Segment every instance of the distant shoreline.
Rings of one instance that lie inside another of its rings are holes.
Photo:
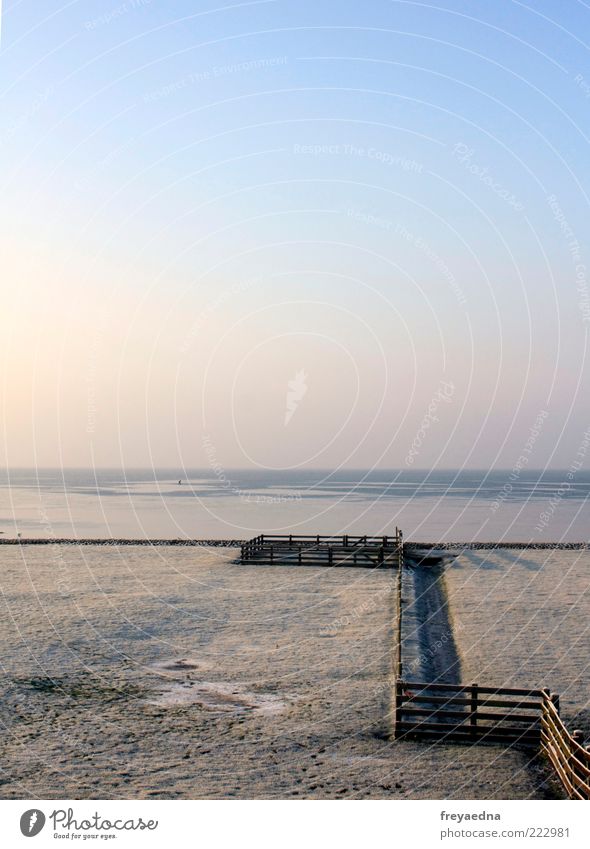
[[[239,547],[248,540],[236,539],[135,539],[121,538],[117,539],[73,538],[25,538],[11,539],[0,539],[0,545],[22,546],[27,545],[104,546],[129,546],[162,547],[166,546],[189,547]],[[506,541],[484,542],[428,542],[405,540],[405,544],[414,548],[427,549],[435,548],[445,550],[492,550],[497,549],[530,550],[590,550],[590,542],[510,542]]]

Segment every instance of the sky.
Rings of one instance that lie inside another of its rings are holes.
[[[0,184],[1,269],[0,358],[3,463],[10,466],[337,468],[514,468],[567,468],[576,461],[590,424],[588,345],[590,314],[589,254],[590,6],[578,0],[559,2],[319,2],[275,0],[218,5],[214,2],[4,0],[0,49]]]

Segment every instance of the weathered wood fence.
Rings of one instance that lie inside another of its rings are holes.
[[[395,699],[395,737],[410,735],[433,739],[474,741],[479,740],[511,744],[518,743],[538,747],[540,743],[543,691],[539,690],[480,686],[476,683],[469,685],[457,685],[442,683],[408,682],[397,679]]]
[[[395,685],[395,705],[394,738],[413,737],[439,741],[486,742],[533,747],[546,756],[570,798],[590,800],[590,749],[584,746],[584,736],[580,730],[569,732],[560,716],[559,696],[547,690],[485,687],[477,684],[461,685],[404,681],[398,678]]]
[[[575,730],[570,734],[562,720],[559,711],[559,696],[552,694],[547,690],[543,690],[543,696],[541,730],[541,750],[548,758],[570,798],[577,799],[590,800],[590,751],[584,745],[584,737],[581,731]]]
[[[560,782],[571,799],[590,800],[590,747],[585,747],[583,733],[577,729],[570,734],[561,717],[559,695],[546,689],[508,688],[435,682],[405,681],[403,677],[403,655],[402,626],[404,601],[402,597],[403,543],[396,585],[397,641],[395,656],[394,738],[417,737],[433,741],[486,742],[531,747],[539,750],[547,758]]]
[[[402,532],[396,528],[395,534],[379,536],[357,535],[272,535],[266,534],[260,535],[242,544],[240,559],[242,563],[277,565],[351,566],[375,568],[382,567],[399,567],[402,559]]]
[[[570,734],[560,716],[559,696],[546,689],[501,688],[474,683],[469,685],[434,682],[405,681],[403,677],[403,637],[402,626],[404,601],[402,594],[404,556],[402,531],[396,528],[395,534],[386,536],[350,535],[260,535],[241,544],[241,563],[274,565],[283,564],[325,566],[353,566],[397,568],[395,592],[397,615],[395,659],[394,738],[417,737],[432,741],[485,742],[524,746],[540,750],[548,759],[565,790],[571,799],[590,799],[590,751],[585,747],[582,732],[576,731]]]

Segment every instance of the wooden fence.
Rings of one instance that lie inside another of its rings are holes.
[[[402,626],[402,617],[403,619],[402,607],[403,601],[402,597],[404,554],[403,541],[400,546],[399,561],[399,566],[397,574],[396,589],[396,616],[397,618],[395,672],[396,680],[401,680],[403,673],[403,656],[402,647],[403,643]]]
[[[382,536],[354,535],[331,536],[325,535],[260,535],[242,544],[240,560],[244,563],[275,565],[281,564],[325,566],[353,566],[374,568],[383,567],[399,567],[402,559],[402,533],[397,528],[395,534]]]
[[[570,733],[561,718],[559,696],[546,689],[502,688],[483,686],[476,683],[469,685],[404,681],[403,676],[403,654],[402,631],[403,607],[402,589],[403,571],[403,544],[401,544],[396,590],[397,640],[395,660],[394,738],[417,737],[434,741],[486,742],[531,747],[541,751],[553,768],[561,784],[571,799],[590,800],[590,746],[585,748],[583,732],[576,730]]]
[[[561,784],[571,799],[590,800],[590,747],[584,747],[584,734],[578,730],[569,733],[560,715],[559,696],[547,690],[485,687],[477,684],[463,685],[404,681],[398,678],[395,687],[395,715],[394,738],[415,737],[435,741],[485,742],[532,747],[541,751],[553,768]]]
[[[570,734],[559,715],[559,697],[544,689],[542,707],[541,736],[541,750],[548,758],[570,798],[575,799],[590,800],[590,751],[584,747],[584,738],[582,732],[577,730]]]
[[[538,747],[540,743],[543,691],[527,689],[486,687],[477,684],[459,685],[440,683],[408,682],[397,679],[396,684],[394,737],[411,736],[452,741],[482,741],[498,743],[519,744]]]

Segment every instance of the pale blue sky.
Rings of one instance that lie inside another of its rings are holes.
[[[530,459],[531,466],[569,466],[590,423],[586,344],[590,318],[588,272],[588,140],[590,136],[590,8],[583,2],[298,2],[258,2],[222,7],[200,2],[105,2],[35,3],[4,2],[0,56],[0,184],[2,188],[5,435],[5,462],[22,465],[207,465],[202,436],[212,438],[224,466],[402,466],[442,382],[453,383],[451,400],[439,403],[413,463],[420,467],[512,466],[541,410],[549,412]],[[287,428],[283,423],[290,382],[303,369],[307,387]]]

